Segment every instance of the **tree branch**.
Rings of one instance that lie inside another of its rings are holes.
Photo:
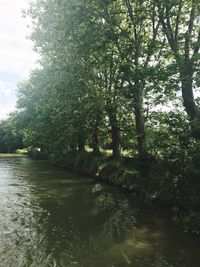
[[[180,17],[182,9],[183,0],[179,0],[179,4],[178,11],[176,19],[175,34],[175,41],[178,48],[178,39],[179,27]]]
[[[164,8],[161,6],[160,1],[161,0],[156,0],[158,9],[158,15],[163,28],[163,30],[165,34],[169,44],[175,57],[178,62],[179,58],[179,55],[175,41],[175,38],[173,36],[173,32],[171,26],[170,20],[169,16],[166,20],[168,21],[166,23],[165,19],[165,15]],[[168,12],[169,14],[169,8],[167,12],[166,10],[166,17]]]
[[[195,61],[195,59],[199,52],[200,48],[200,29],[199,29],[197,41],[195,45],[194,51],[192,57],[192,61]]]
[[[189,56],[190,44],[191,36],[194,24],[196,4],[196,0],[193,0],[192,3],[192,7],[190,13],[190,18],[188,24],[188,29],[186,33],[185,34],[185,60],[189,60]]]

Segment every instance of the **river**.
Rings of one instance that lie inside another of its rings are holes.
[[[200,238],[184,232],[170,222],[170,217],[167,210],[141,206],[133,196],[129,196],[123,191],[110,185],[98,184],[92,179],[59,169],[44,161],[37,161],[24,157],[0,158],[0,267],[123,267],[200,267]]]

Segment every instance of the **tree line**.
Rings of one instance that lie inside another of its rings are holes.
[[[37,0],[31,4],[25,15],[31,17],[33,30],[31,37],[40,56],[40,66],[31,73],[29,80],[22,82],[18,89],[18,101],[17,124],[26,145],[40,148],[50,153],[56,151],[62,153],[73,150],[84,151],[86,147],[90,147],[96,155],[103,150],[112,149],[113,157],[118,157],[125,151],[142,159],[152,156],[167,157],[175,151],[180,151],[198,143],[200,136],[199,98],[194,96],[200,84],[199,76],[200,24],[200,2],[196,0],[79,0]]]

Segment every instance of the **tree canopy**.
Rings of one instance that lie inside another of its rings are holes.
[[[164,1],[150,0],[146,1],[136,0],[87,0],[83,1],[57,0],[37,0],[32,3],[24,15],[31,17],[33,28],[31,38],[35,44],[35,49],[40,55],[40,67],[32,72],[28,81],[23,82],[19,85],[17,118],[23,130],[23,137],[27,145],[41,148],[49,152],[58,151],[62,153],[73,150],[83,151],[87,147],[92,148],[95,153],[108,149],[112,149],[114,157],[118,157],[122,152],[127,151],[133,155],[137,155],[142,159],[152,156],[164,155],[178,143],[181,150],[181,139],[187,139],[187,144],[198,142],[200,135],[200,122],[198,98],[193,95],[196,91],[198,96],[199,85],[200,11],[200,3],[196,0],[172,0]]]

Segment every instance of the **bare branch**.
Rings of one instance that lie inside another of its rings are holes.
[[[192,7],[190,13],[190,18],[188,24],[188,29],[186,33],[185,34],[185,59],[188,60],[189,58],[189,53],[191,37],[192,32],[194,24],[195,14],[197,1],[195,0],[193,0],[192,3]]]
[[[182,9],[183,0],[179,0],[179,4],[178,11],[176,19],[175,34],[175,40],[177,47],[178,45],[178,37],[179,29],[180,17]]]
[[[155,24],[153,27],[153,36],[149,43],[148,47],[148,51],[146,59],[144,66],[146,68],[150,60],[150,58],[154,50],[155,43],[158,32],[160,25],[160,21],[159,20],[157,24],[155,28]]]
[[[168,12],[169,13],[169,7],[166,11],[166,15],[164,9],[161,5],[160,2],[160,0],[156,0],[157,5],[159,14],[159,18],[163,28],[163,30],[167,38],[169,44],[176,59],[179,60],[179,54],[177,48],[177,47],[171,26],[170,19],[169,17],[165,19],[165,15],[166,17]],[[169,14],[167,15],[169,16]]]
[[[133,23],[134,20],[132,7],[130,1],[131,0],[125,0],[126,4],[127,4],[128,12],[130,18]]]

